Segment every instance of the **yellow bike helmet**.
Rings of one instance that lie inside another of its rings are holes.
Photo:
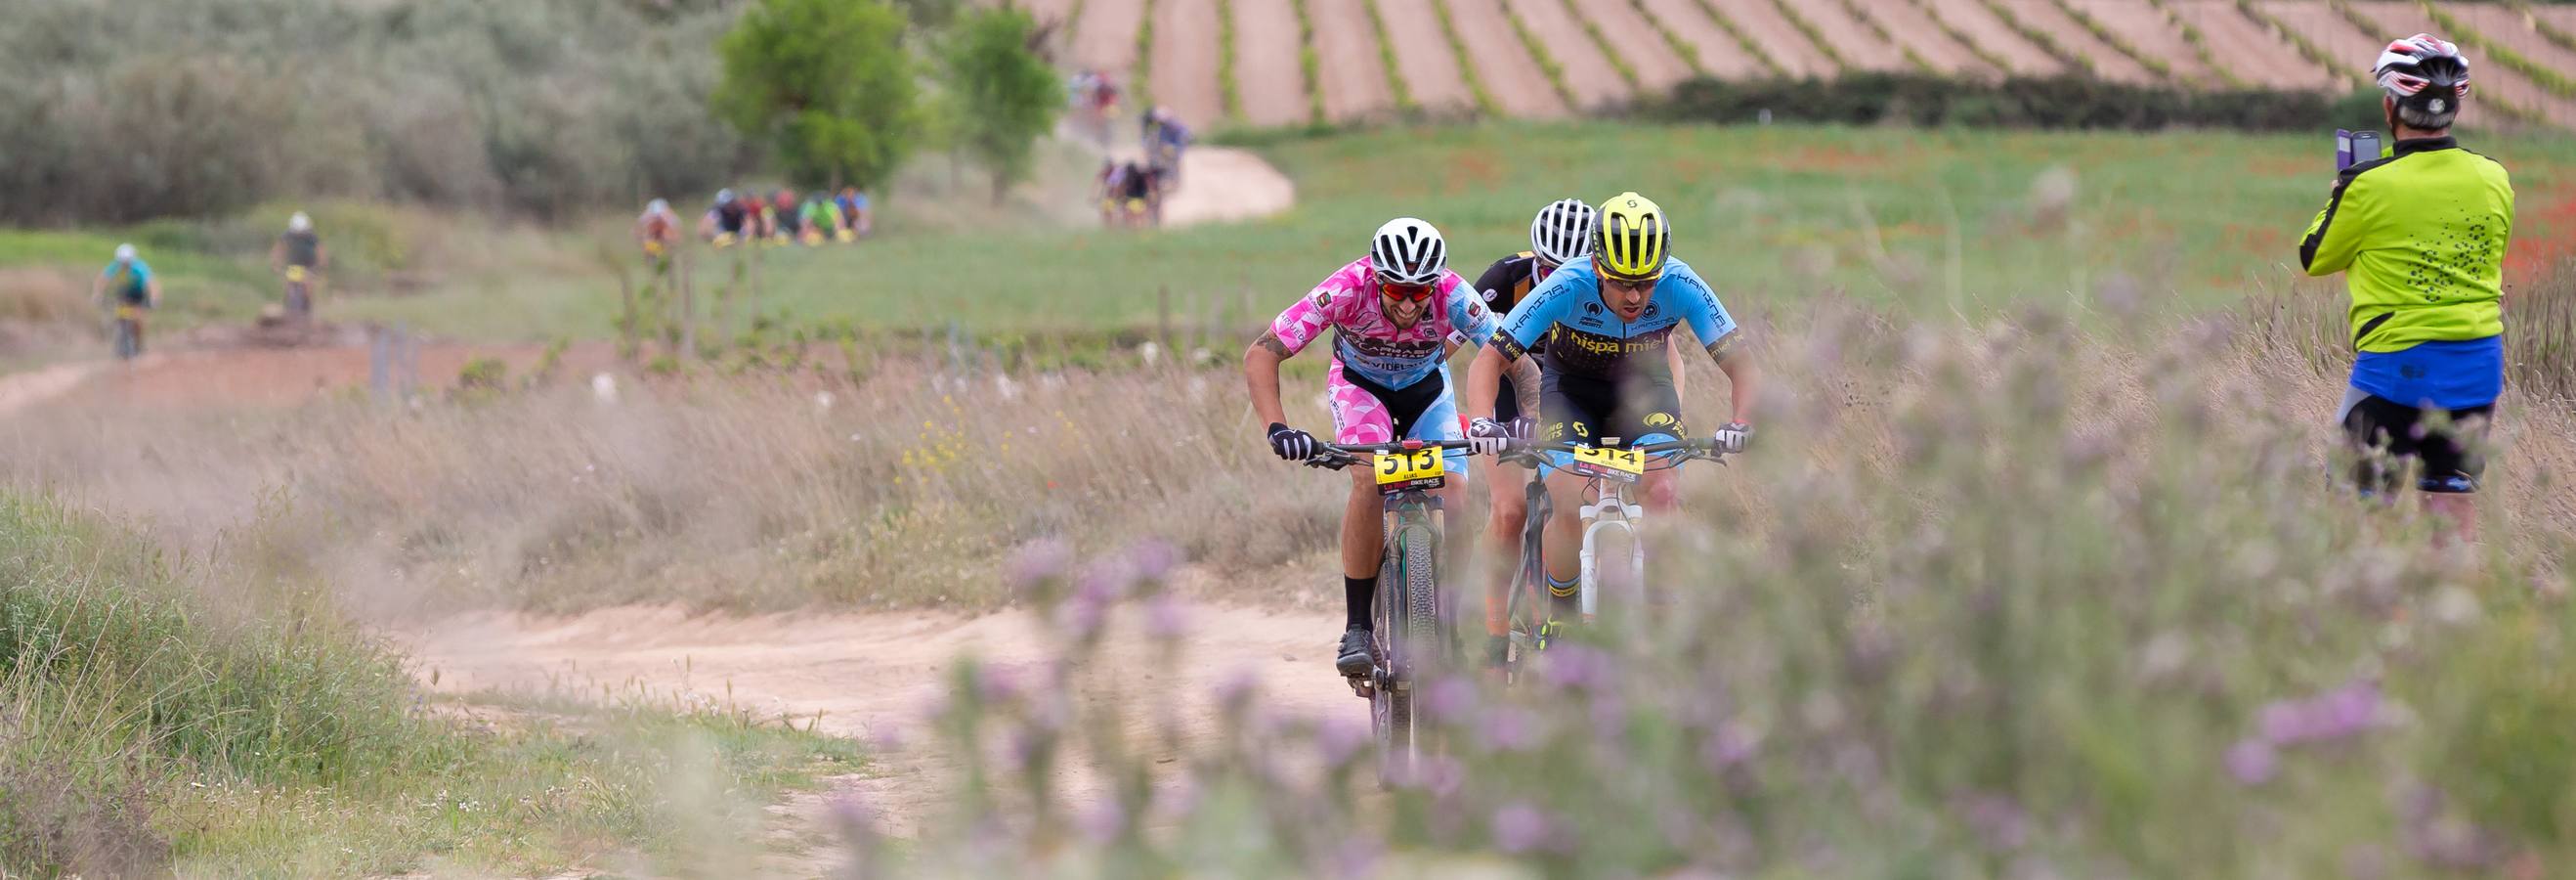
[[[1668,251],[1669,227],[1666,216],[1655,203],[1632,191],[1615,196],[1601,205],[1594,227],[1593,257],[1600,274],[1607,278],[1624,281],[1654,280],[1661,277]]]

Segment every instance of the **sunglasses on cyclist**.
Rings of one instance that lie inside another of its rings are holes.
[[[1403,284],[1388,282],[1380,282],[1378,286],[1382,295],[1391,299],[1413,302],[1420,302],[1429,299],[1433,290],[1432,284]]]

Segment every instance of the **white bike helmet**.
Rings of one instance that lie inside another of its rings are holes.
[[[1446,246],[1440,232],[1430,224],[1417,218],[1405,217],[1392,220],[1381,226],[1373,236],[1369,262],[1378,281],[1395,284],[1430,284],[1439,280],[1446,269]]]
[[[2470,90],[2469,65],[2455,44],[2425,33],[2390,42],[2373,67],[2373,78],[2396,107],[2398,117],[2408,125],[2429,130],[2446,129],[2452,124]]]
[[[311,222],[309,216],[303,212],[297,211],[290,216],[288,223],[288,229],[292,232],[304,232],[311,230]]]
[[[1559,266],[1575,262],[1589,255],[1591,248],[1592,227],[1598,212],[1588,203],[1575,199],[1563,199],[1546,206],[1534,217],[1530,229],[1532,252],[1540,259]]]
[[[137,250],[135,246],[129,243],[124,243],[115,247],[114,258],[118,263],[130,263],[137,259]]]

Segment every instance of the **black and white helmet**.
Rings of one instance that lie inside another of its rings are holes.
[[[2469,66],[2455,44],[2424,33],[2391,42],[2379,57],[2373,69],[2374,79],[2396,106],[2398,117],[2411,127],[2434,130],[2449,128],[2469,91]]]
[[[1430,284],[1439,281],[1447,267],[1445,242],[1440,232],[1430,224],[1417,218],[1405,217],[1392,220],[1381,226],[1373,236],[1369,262],[1378,281],[1396,284]]]
[[[1530,229],[1531,251],[1540,259],[1555,265],[1564,265],[1587,257],[1591,250],[1592,227],[1598,212],[1589,204],[1578,199],[1563,199],[1546,206],[1533,219]]]

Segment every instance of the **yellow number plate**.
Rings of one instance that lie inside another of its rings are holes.
[[[288,266],[286,270],[286,279],[291,282],[300,283],[304,282],[308,276],[308,270],[302,266]]]
[[[1445,452],[1438,448],[1426,448],[1410,452],[1388,453],[1377,455],[1374,466],[1378,485],[1383,489],[1418,488],[1438,488],[1445,478]]]
[[[1583,446],[1572,451],[1574,463],[1570,470],[1580,475],[1604,477],[1624,481],[1637,481],[1644,471],[1645,455],[1634,450]]]
[[[140,319],[143,310],[138,306],[127,304],[119,304],[114,311],[114,317],[120,320],[129,320]]]

